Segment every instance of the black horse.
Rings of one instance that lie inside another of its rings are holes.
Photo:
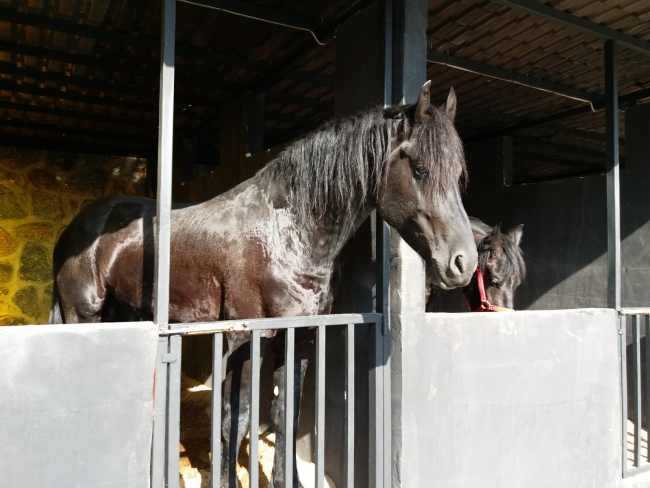
[[[430,105],[429,81],[422,88],[417,104],[373,109],[348,118],[335,119],[291,145],[251,179],[204,203],[171,212],[171,268],[169,316],[171,322],[186,322],[322,314],[331,310],[334,261],[349,238],[374,209],[424,258],[432,284],[443,289],[467,286],[477,266],[477,255],[470,224],[459,197],[466,173],[462,144],[452,124],[457,101],[452,89],[442,110]],[[142,198],[110,197],[87,205],[63,232],[54,249],[55,294],[50,321],[91,322],[114,319],[125,311],[143,319],[152,320],[154,263],[155,201]],[[224,388],[222,436],[222,486],[236,487],[236,456],[249,424],[249,331],[227,333],[228,364]],[[277,414],[274,429],[278,436],[272,486],[282,486],[284,438],[289,434]],[[262,331],[261,357],[270,349],[278,330]],[[281,412],[284,395],[280,384],[280,395],[274,398],[274,412]],[[285,365],[279,364],[277,378]]]
[[[492,227],[473,217],[469,217],[478,252],[478,267],[470,283],[463,290],[469,309],[473,311],[497,311],[514,308],[514,294],[516,289],[526,277],[526,267],[520,245],[523,234],[523,224],[515,226],[506,233],[501,233],[500,224]],[[426,312],[435,312],[435,295],[432,291],[431,280],[427,280]]]

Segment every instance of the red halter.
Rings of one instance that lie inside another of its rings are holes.
[[[493,305],[488,301],[485,290],[483,275],[480,269],[477,267],[475,274],[476,274],[478,291],[479,294],[480,304],[477,308],[473,309],[472,312],[498,312],[513,311],[512,309]],[[471,311],[471,304],[467,299],[468,306]]]

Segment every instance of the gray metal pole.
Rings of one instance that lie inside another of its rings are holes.
[[[168,329],[169,277],[170,251],[170,218],[171,206],[174,94],[174,60],[176,0],[164,0],[162,11],[162,23],[159,116],[157,198],[157,215],[158,227],[155,237],[154,319],[160,331]],[[168,383],[169,365],[163,358],[171,342],[169,338],[165,338],[160,341],[156,370],[156,408],[154,420],[152,463],[152,488],[160,488],[164,486],[165,470],[171,469],[178,473],[178,442],[175,449],[174,462],[170,462],[167,440],[167,436],[170,432],[170,419],[166,411],[171,386],[180,389],[180,385]],[[176,474],[166,482],[171,486],[178,486],[178,475]],[[178,423],[171,419],[171,427],[178,429]],[[177,438],[178,432],[172,434],[173,439]]]
[[[617,59],[617,45],[615,39],[605,42],[605,75],[606,109],[606,135],[607,139],[606,148],[607,178],[607,218],[608,240],[608,283],[607,306],[618,310],[621,306],[621,263],[620,240],[620,188],[619,165],[619,133],[618,100]]]
[[[371,329],[372,342],[370,364],[370,403],[371,407],[369,480],[372,487],[387,488],[391,485],[391,379],[390,352],[390,293],[389,289],[390,275],[390,228],[377,214],[375,221],[375,250],[377,271],[376,276],[376,311],[384,316],[382,322]],[[393,105],[393,68],[394,47],[393,24],[394,0],[383,0],[381,10],[383,35],[381,39],[384,59],[384,106]]]
[[[155,237],[156,254],[155,259],[154,302],[154,320],[158,325],[160,329],[168,329],[170,246],[170,228],[172,181],[173,132],[174,114],[174,89],[176,0],[164,0],[163,6],[162,21],[159,116],[158,161],[157,190],[157,231]]]

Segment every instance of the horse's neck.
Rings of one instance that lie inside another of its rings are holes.
[[[324,264],[333,260],[341,251],[343,247],[369,215],[376,206],[362,201],[357,196],[350,196],[358,201],[353,202],[354,213],[350,214],[339,211],[335,208],[327,208],[323,215],[310,214],[307,218],[293,204],[284,184],[273,180],[259,174],[251,181],[259,190],[258,195],[267,201],[269,206],[274,212],[291,214],[295,223],[295,231],[299,233],[301,238],[310,247],[315,264]]]

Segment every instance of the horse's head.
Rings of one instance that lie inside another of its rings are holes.
[[[525,277],[526,270],[522,252],[519,246],[523,232],[523,225],[516,226],[507,233],[501,233],[500,224],[487,232],[483,233],[476,230],[476,226],[473,227],[478,250],[480,275],[477,274],[468,288],[465,292],[472,309],[478,306],[480,300],[477,295],[478,284],[474,282],[482,276],[486,299],[490,304],[498,307],[513,308],[514,304],[514,292]]]
[[[397,125],[378,189],[378,213],[385,221],[399,232],[402,238],[426,261],[428,279],[434,285],[444,289],[459,288],[468,284],[477,266],[477,252],[469,221],[461,201],[461,188],[467,176],[462,144],[453,124],[456,108],[455,92],[451,89],[446,103],[439,108],[430,105],[429,81],[422,87],[417,104],[387,109],[387,116],[394,118]]]

